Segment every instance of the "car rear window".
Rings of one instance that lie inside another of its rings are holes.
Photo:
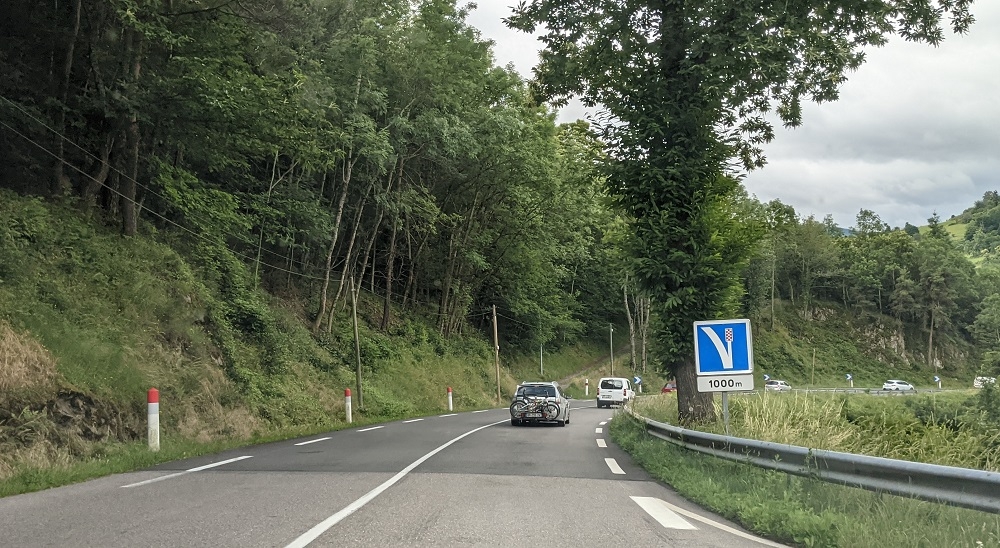
[[[556,393],[555,388],[551,386],[523,386],[518,391],[518,395],[524,396],[543,397],[555,397]]]
[[[601,382],[600,388],[605,389],[619,389],[623,388],[623,382],[618,379],[606,379]]]

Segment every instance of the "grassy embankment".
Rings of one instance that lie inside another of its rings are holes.
[[[689,499],[710,508],[760,534],[779,541],[800,546],[880,547],[1000,546],[1000,516],[845,487],[697,454],[647,435],[639,423],[619,413],[611,426],[612,437],[652,474]],[[901,397],[782,393],[732,396],[730,429],[733,436],[846,452],[990,470],[1000,470],[1000,434],[977,414],[972,393],[933,394]],[[640,414],[665,422],[677,424],[676,397],[658,396],[641,400],[635,407]],[[701,429],[721,434],[722,424],[707,426]]]
[[[349,311],[341,307],[329,332],[312,335],[307,311],[319,290],[298,279],[300,289],[274,282],[269,286],[283,288],[280,297],[260,290],[243,262],[223,247],[208,241],[175,242],[146,228],[145,235],[127,239],[84,220],[73,206],[56,206],[0,192],[0,496],[36,490],[227,448],[344,428],[343,389],[355,387],[355,351]],[[355,425],[437,413],[447,407],[446,386],[453,387],[455,408],[463,410],[496,406],[496,371],[491,343],[477,335],[444,339],[425,320],[399,312],[387,332],[369,328],[380,317],[381,303],[362,291],[360,302],[363,405],[354,397]],[[567,348],[546,358],[546,372],[557,378],[568,376],[600,354],[604,343]],[[153,454],[146,448],[145,395],[150,386],[160,389],[161,451]],[[505,399],[538,359],[502,352],[501,384]]]

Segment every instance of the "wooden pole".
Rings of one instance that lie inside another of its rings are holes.
[[[360,345],[358,323],[357,318],[356,293],[352,275],[350,282],[353,324],[356,353],[356,386],[359,409],[363,407],[362,382],[361,371]]]
[[[495,362],[497,385],[497,401],[499,405],[501,402],[500,373],[499,350],[498,334],[497,323],[496,306],[492,305],[493,321],[493,332],[494,340]]]

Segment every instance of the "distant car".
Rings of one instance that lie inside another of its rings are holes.
[[[890,391],[916,391],[915,387],[911,384],[905,381],[901,380],[887,380],[883,385],[882,390]]]
[[[974,388],[982,388],[986,384],[991,384],[996,385],[996,377],[981,376],[977,376],[974,380],[974,385],[973,383]]]
[[[528,423],[554,422],[560,426],[564,426],[570,423],[570,414],[569,399],[563,396],[557,382],[524,382],[518,386],[510,407],[511,425],[516,426]]]
[[[669,393],[676,392],[677,388],[676,381],[668,381],[661,390],[661,393]]]
[[[630,380],[626,378],[618,377],[606,377],[599,380],[598,389],[597,408],[610,407],[614,405],[623,405],[635,398],[635,393]]]
[[[789,391],[793,388],[785,381],[781,380],[772,379],[765,382],[765,386],[764,387],[765,391]]]

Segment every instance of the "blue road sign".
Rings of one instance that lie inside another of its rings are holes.
[[[637,376],[634,376],[633,381],[634,384],[641,384],[642,382],[642,381],[641,377]]]
[[[737,319],[733,320],[719,320],[694,322],[696,375],[722,375],[745,374],[753,371],[753,356],[750,324],[748,319]]]
[[[764,374],[763,376],[763,380],[767,381],[770,380],[770,376],[768,374]]]
[[[852,374],[846,374],[846,380],[852,380]]]
[[[934,382],[939,382],[940,380],[939,376],[934,376]]]

